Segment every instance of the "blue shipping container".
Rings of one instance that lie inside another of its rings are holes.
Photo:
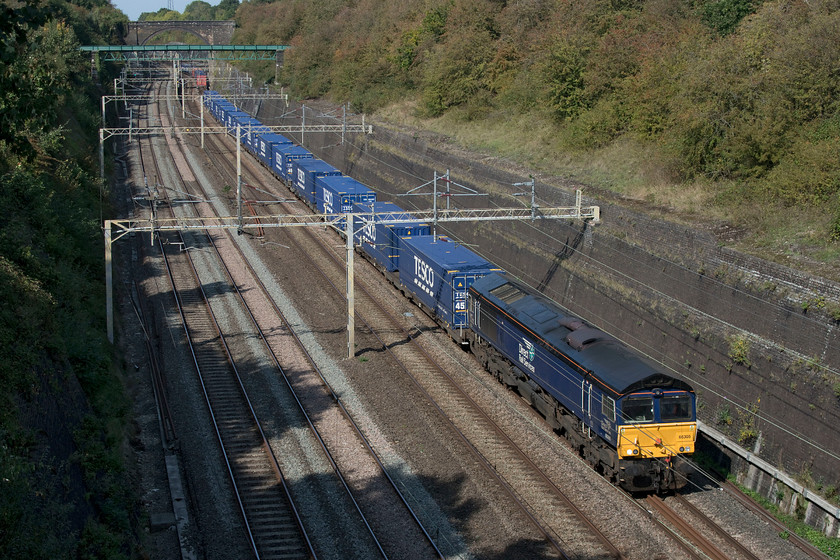
[[[399,262],[399,271],[400,283],[431,311],[443,324],[452,330],[468,326],[467,309],[467,292],[470,285],[476,280],[493,272],[501,272],[500,268],[461,245],[442,237],[423,236],[414,238],[405,238],[401,240],[401,252]]]
[[[273,149],[273,154],[272,169],[282,178],[288,181],[293,181],[294,165],[294,161],[301,159],[311,159],[314,157],[311,152],[302,147],[291,144],[292,145],[275,145]]]
[[[256,154],[268,167],[273,168],[273,162],[274,146],[279,145],[290,146],[292,141],[281,135],[271,132],[265,133],[257,133],[257,145]],[[282,162],[282,156],[280,160]]]
[[[227,123],[227,114],[235,112],[242,112],[232,104],[228,102],[221,102],[217,104],[217,109],[218,113],[217,117],[224,127]]]
[[[213,115],[213,108],[216,103],[223,99],[218,91],[209,90],[204,92],[203,97],[203,103],[210,111]]]
[[[231,103],[225,100],[216,102],[213,107],[213,115],[223,126],[225,123],[226,114],[229,112],[237,111],[236,107]]]
[[[419,221],[412,221],[407,223],[389,224],[385,222],[390,219],[405,220],[410,219],[410,215],[405,213],[403,209],[391,202],[374,202],[373,204],[355,203],[353,211],[359,214],[355,217],[354,230],[354,243],[359,246],[381,266],[390,273],[398,270],[402,239],[430,235],[430,226],[426,223]],[[365,213],[374,213],[376,216],[366,216]]]
[[[235,135],[236,129],[237,124],[241,124],[241,119],[246,118],[251,118],[249,114],[245,112],[237,110],[232,110],[224,113],[224,123],[226,128],[228,132]]]
[[[316,193],[316,207],[319,212],[326,214],[349,213],[353,208],[353,203],[359,202],[374,203],[377,195],[368,187],[352,177],[330,175],[315,178]]]
[[[255,120],[258,124],[248,127],[246,137],[245,136],[246,147],[256,156],[259,148],[258,139],[259,134],[266,134],[271,133],[271,129]]]
[[[308,159],[298,159],[293,161],[293,182],[294,188],[298,195],[306,201],[311,207],[315,208],[316,200],[316,189],[315,178],[331,175],[341,175],[340,171],[322,160],[315,158]]]
[[[249,133],[252,129],[261,125],[258,120],[247,114],[244,116],[234,116],[232,125],[230,129],[231,134],[235,135],[237,126],[239,124],[240,132],[240,140],[245,148],[249,148],[248,143],[248,137]]]

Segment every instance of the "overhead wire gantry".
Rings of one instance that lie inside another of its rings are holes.
[[[453,208],[402,212],[399,219],[394,218],[393,213],[355,213],[343,214],[243,216],[240,211],[238,216],[218,217],[185,217],[156,219],[153,212],[151,217],[125,220],[106,220],[104,224],[106,276],[107,333],[109,341],[113,342],[113,295],[112,244],[129,233],[148,233],[152,236],[169,231],[212,230],[235,230],[239,232],[264,228],[299,227],[332,227],[345,235],[347,260],[348,342],[348,355],[352,358],[354,351],[354,239],[356,218],[360,218],[363,224],[375,221],[385,224],[415,223],[419,221],[435,223],[451,222],[506,221],[557,219],[583,220],[600,223],[600,210],[598,206],[582,206],[581,191],[576,191],[576,205],[571,207],[533,207],[470,209]]]
[[[112,247],[113,243],[130,233],[149,233],[152,238],[161,232],[199,230],[235,230],[240,233],[250,230],[281,227],[332,227],[345,236],[347,260],[348,344],[348,357],[354,355],[354,225],[359,217],[363,225],[373,221],[393,225],[404,223],[428,222],[435,225],[444,222],[460,222],[568,219],[596,223],[600,221],[599,206],[583,206],[580,190],[576,194],[575,206],[569,207],[537,207],[534,198],[534,180],[514,185],[531,185],[531,207],[470,209],[450,208],[450,186],[467,187],[450,182],[448,170],[445,176],[435,175],[435,180],[407,193],[417,195],[417,190],[432,183],[434,204],[431,210],[406,211],[397,219],[392,214],[360,213],[325,215],[284,215],[242,216],[240,186],[237,187],[237,215],[225,217],[183,217],[160,219],[156,217],[152,207],[151,217],[122,220],[105,220],[104,225],[106,272],[107,335],[110,342],[114,340]],[[176,134],[202,134],[202,147],[205,133],[230,134],[226,126],[205,126],[203,112],[204,105],[197,96],[191,96],[201,108],[198,123],[184,126],[157,126],[133,127],[130,118],[129,127],[100,128],[100,171],[104,181],[104,140],[113,136]],[[371,133],[371,128],[365,125],[363,115],[361,124],[347,124],[345,115],[342,124],[306,124],[305,106],[300,125],[280,126],[266,126],[274,133],[300,133],[302,139],[305,132],[339,132],[343,135],[349,132]],[[124,89],[122,95],[118,95],[118,83],[115,79],[115,95],[102,97],[102,116],[104,125],[107,103],[152,102],[167,100],[181,101],[182,118],[186,118],[186,88],[181,85],[179,95],[126,95]],[[240,94],[241,99],[261,99],[276,98],[288,100],[285,94]],[[241,185],[240,151],[237,144],[237,183]],[[437,208],[438,196],[447,198],[446,209]],[[173,65],[171,78],[177,87],[179,70]],[[439,193],[436,186],[440,179],[446,186],[446,192]],[[237,126],[236,139],[243,137]],[[470,196],[481,195],[471,189]]]

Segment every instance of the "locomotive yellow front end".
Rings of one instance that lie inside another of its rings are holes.
[[[646,491],[653,490],[659,492],[680,489],[686,485],[688,478],[688,464],[682,460],[681,456],[693,453],[696,437],[696,422],[674,422],[660,424],[626,425],[619,427],[618,452],[622,486],[633,491]]]
[[[689,454],[693,452],[696,438],[696,422],[675,422],[673,423],[633,425],[624,425],[619,427],[618,455],[623,459],[644,458],[665,458],[680,454]]]

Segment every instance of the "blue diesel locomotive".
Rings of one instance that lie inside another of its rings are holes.
[[[503,383],[518,390],[545,418],[554,429],[571,441],[580,454],[597,470],[612,481],[631,491],[660,491],[680,489],[687,483],[688,465],[680,457],[692,452],[696,435],[695,396],[691,387],[683,381],[664,374],[650,362],[602,331],[592,327],[531,288],[506,276],[490,274],[472,284],[468,299],[471,350],[483,365]]]
[[[205,92],[205,101],[214,116],[235,135],[237,123],[245,129],[239,140],[303,201],[318,212],[355,212],[356,247],[405,295],[417,303],[457,341],[470,349],[486,369],[500,381],[522,394],[559,434],[567,438],[585,460],[614,483],[630,491],[663,491],[679,489],[687,483],[688,466],[682,457],[693,453],[696,434],[695,395],[689,384],[668,375],[612,337],[586,323],[530,287],[503,274],[500,268],[459,244],[431,235],[427,223],[388,223],[389,219],[405,220],[405,212],[395,204],[377,202],[375,193],[355,181],[351,193],[341,172],[241,112],[216,92]],[[340,207],[326,204],[334,199],[341,202]]]

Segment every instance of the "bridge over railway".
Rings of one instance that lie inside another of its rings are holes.
[[[230,44],[235,28],[235,21],[229,20],[227,21],[145,21],[129,22],[123,39],[126,45],[146,45],[149,40],[161,33],[173,31],[180,31],[188,33],[200,38],[206,45],[221,45]]]

